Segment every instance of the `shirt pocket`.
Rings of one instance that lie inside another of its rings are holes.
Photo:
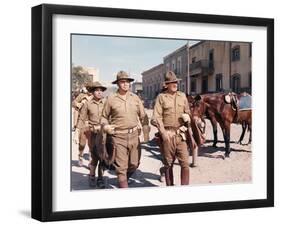
[[[95,117],[96,117],[97,113],[97,109],[94,107],[90,107],[88,110],[88,114],[91,119]]]
[[[184,113],[185,105],[184,103],[178,103],[177,106],[177,112],[180,113]]]
[[[122,105],[122,104],[117,102],[117,103],[112,104],[112,113],[115,114],[115,115],[125,111],[125,107],[123,106]]]
[[[166,115],[167,115],[174,112],[175,111],[174,107],[174,103],[171,101],[165,101],[163,104],[163,114]]]
[[[136,101],[129,101],[127,104],[127,109],[128,107],[129,111],[135,114],[139,113],[138,112],[139,107],[139,103]]]

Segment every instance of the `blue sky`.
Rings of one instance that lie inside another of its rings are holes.
[[[167,55],[187,43],[187,40],[154,39],[148,38],[115,37],[111,36],[80,35],[79,35],[72,35],[72,62],[75,66],[79,65],[89,67],[93,67],[98,68],[100,73],[99,77],[101,81],[109,82],[115,80],[117,71],[124,70],[128,72],[137,80],[141,81],[141,73],[146,70],[163,62],[163,57]],[[190,44],[194,43],[192,40]]]

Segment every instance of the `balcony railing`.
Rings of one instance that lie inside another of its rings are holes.
[[[190,64],[190,74],[191,76],[198,75],[209,75],[213,73],[214,71],[214,62],[206,59],[202,59],[204,60],[200,60],[194,63]]]

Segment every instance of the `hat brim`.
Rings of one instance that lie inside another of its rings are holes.
[[[167,81],[163,82],[166,84],[173,83],[183,80],[181,79],[177,79],[175,80],[171,81]]]
[[[86,89],[90,92],[93,91],[98,88],[101,88],[103,92],[104,91],[108,88],[102,86],[98,86],[96,87],[90,87]]]
[[[135,80],[132,78],[121,78],[123,79],[119,79],[112,82],[112,84],[116,84],[119,82],[117,81],[124,80],[129,80],[127,81],[131,82]]]

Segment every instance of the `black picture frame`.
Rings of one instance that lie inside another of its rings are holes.
[[[32,218],[42,221],[48,221],[82,219],[114,217],[188,212],[237,209],[264,207],[270,207],[274,206],[274,19],[230,16],[208,15],[170,12],[135,10],[131,9],[106,8],[43,4],[32,8]],[[117,18],[139,19],[204,23],[231,25],[242,25],[264,27],[267,29],[267,132],[267,198],[263,199],[240,201],[234,201],[187,204],[178,204],[122,208],[115,208],[88,210],[77,210],[58,212],[53,212],[52,207],[53,198],[52,189],[53,182],[52,179],[52,114],[53,107],[52,100],[53,96],[52,77],[52,19],[54,14],[90,16]]]

